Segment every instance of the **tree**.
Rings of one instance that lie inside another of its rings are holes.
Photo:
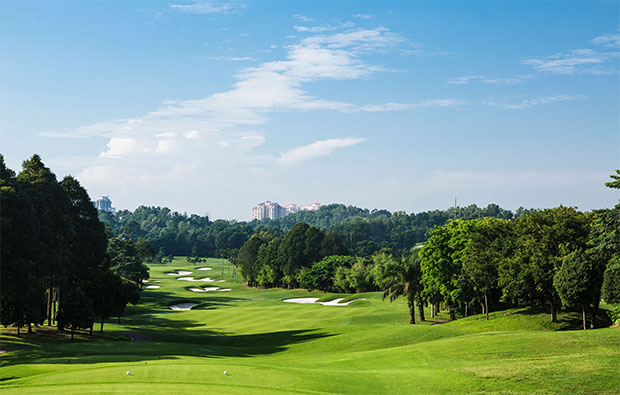
[[[489,318],[489,295],[498,288],[498,268],[505,255],[505,246],[508,224],[506,221],[494,218],[485,218],[476,222],[471,230],[471,240],[467,245],[463,261],[463,268],[468,280],[472,285],[475,292],[482,297],[487,321]]]
[[[356,262],[356,258],[348,256],[344,256],[332,255],[333,256],[328,256],[319,261],[314,263],[311,268],[303,269],[300,278],[300,286],[310,291],[316,289],[324,291],[331,291],[334,287],[334,277],[338,268],[341,267],[350,268]]]
[[[473,225],[473,221],[454,220],[443,226],[434,228],[430,233],[430,237],[419,253],[421,258],[422,282],[424,286],[423,296],[429,300],[431,296],[435,298],[441,294],[442,301],[449,307],[451,318],[455,319],[455,309],[460,305],[469,302],[467,290],[470,286],[463,271],[463,260],[466,248],[470,238],[469,230]]]
[[[570,253],[564,257],[562,264],[554,276],[554,284],[564,306],[569,307],[574,307],[579,306],[582,312],[583,330],[587,330],[586,321],[586,308],[589,304],[593,290],[593,265],[588,260],[583,250],[578,250]]]
[[[0,313],[1,323],[5,326],[12,323],[16,323],[18,336],[21,326],[27,325],[30,333],[32,323],[42,323],[45,317],[45,290],[36,275],[35,261],[37,254],[32,245],[32,239],[37,239],[38,223],[31,200],[16,180],[14,172],[6,167],[3,156],[0,154],[0,233],[2,240],[0,244]]]
[[[553,277],[562,264],[563,258],[571,252],[580,249],[585,249],[589,231],[588,217],[574,208],[561,206],[556,208],[536,211],[525,214],[514,223],[516,237],[513,255],[508,265],[503,266],[500,270],[501,285],[518,293],[548,303],[550,308],[551,322],[557,322],[557,310],[560,303],[560,298],[553,284]]]
[[[143,263],[142,256],[137,249],[134,243],[129,240],[118,238],[114,238],[109,240],[107,252],[110,262],[110,269],[115,273],[122,277],[132,281],[140,288],[143,281],[149,278],[149,268]]]
[[[382,298],[390,297],[390,303],[400,296],[406,297],[410,316],[409,324],[415,324],[415,302],[418,301],[419,316],[421,321],[425,320],[422,300],[421,297],[421,281],[422,273],[420,267],[420,258],[417,250],[413,250],[408,257],[404,257],[399,260],[392,257],[388,260],[386,256],[381,256],[377,263],[383,265],[383,277],[380,282],[380,287],[382,291]]]
[[[259,248],[267,242],[259,235],[253,235],[249,240],[245,242],[238,252],[236,262],[239,268],[241,275],[247,280],[248,286],[253,286],[257,284],[257,278],[260,268],[257,264],[257,260]]]
[[[35,154],[28,160],[23,162],[21,171],[16,179],[22,189],[30,198],[38,226],[38,231],[30,242],[33,255],[34,269],[34,275],[42,280],[43,286],[47,291],[47,301],[46,314],[48,325],[52,326],[52,306],[54,299],[54,295],[58,294],[58,287],[63,275],[62,270],[64,261],[73,239],[75,230],[72,225],[71,214],[71,202],[66,192],[58,182],[55,175],[44,165],[39,156]]]
[[[62,287],[61,302],[59,303],[58,322],[58,326],[61,330],[67,327],[71,329],[71,339],[74,340],[74,334],[76,329],[84,329],[91,328],[95,318],[95,314],[92,300],[87,297],[85,292],[79,287]]]

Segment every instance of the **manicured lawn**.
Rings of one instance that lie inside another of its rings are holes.
[[[547,324],[548,316],[543,313],[515,310],[494,313],[488,323],[479,316],[439,325],[443,318],[416,325],[409,325],[406,305],[403,300],[382,302],[379,292],[354,296],[367,299],[345,306],[283,303],[282,299],[300,297],[318,297],[322,300],[349,295],[311,293],[301,290],[249,289],[236,282],[222,260],[210,259],[208,263],[195,266],[178,257],[171,265],[151,267],[151,280],[160,281],[161,288],[144,290],[140,305],[129,307],[119,326],[114,318],[105,323],[104,334],[79,335],[74,342],[54,331],[39,329],[36,335],[16,339],[14,330],[2,330],[2,348],[13,346],[32,346],[2,355],[0,390],[3,394],[22,393],[244,393],[482,393],[618,393],[620,389],[620,327],[586,331],[552,330],[565,328],[574,318],[570,313],[560,317],[565,321],[556,327]],[[226,282],[187,282],[165,274],[176,269],[192,271],[193,278],[208,277]],[[153,337],[153,342],[132,342],[118,331],[138,332]],[[178,302],[192,302],[198,304],[192,311],[172,311],[167,306]],[[190,292],[189,287],[216,287],[233,289],[228,292]],[[197,271],[202,266],[213,267],[211,271]]]

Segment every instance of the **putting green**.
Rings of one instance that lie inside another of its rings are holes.
[[[179,270],[196,272],[197,267],[178,257],[171,265],[151,265],[151,277],[161,288],[144,290],[140,305],[129,307],[119,326],[114,318],[105,323],[104,334],[79,335],[74,342],[41,327],[38,336],[16,338],[12,329],[2,331],[2,348],[24,346],[31,348],[10,351],[1,356],[0,389],[3,394],[22,393],[211,393],[234,394],[263,393],[483,393],[617,393],[620,388],[620,327],[586,331],[553,331],[541,316],[516,310],[495,313],[489,323],[477,316],[439,326],[442,318],[410,326],[405,301],[383,302],[379,293],[345,295],[278,289],[263,290],[246,288],[231,275],[226,260],[208,259],[211,279],[222,280],[230,292],[191,292],[197,283],[181,281],[164,273]],[[344,306],[286,303],[282,299],[318,297],[321,302],[343,297],[345,301],[355,298],[366,298]],[[150,336],[154,341],[131,341],[120,330]],[[196,303],[190,311],[170,311],[169,305]]]

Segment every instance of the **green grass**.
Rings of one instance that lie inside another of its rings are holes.
[[[159,289],[144,290],[140,305],[129,307],[119,326],[114,319],[106,323],[103,334],[79,334],[72,343],[66,335],[40,327],[34,335],[16,338],[12,329],[2,330],[2,346],[32,346],[27,349],[12,351],[3,355],[0,370],[0,390],[2,394],[23,393],[211,393],[234,394],[263,393],[497,393],[506,394],[555,393],[618,393],[620,389],[620,327],[585,331],[559,330],[574,326],[575,314],[562,312],[559,325],[548,324],[549,316],[543,312],[516,309],[492,313],[488,322],[481,316],[474,316],[441,325],[430,325],[445,321],[445,316],[416,325],[409,325],[405,300],[382,301],[380,293],[345,295],[278,289],[250,289],[235,281],[225,266],[222,277],[222,260],[212,259],[206,264],[193,265],[178,257],[171,265],[151,265],[151,279],[162,281]],[[364,298],[345,307],[282,303],[282,299],[309,296],[327,300],[337,297]],[[175,269],[190,270],[194,278],[226,279],[225,283],[185,282],[164,274]],[[154,342],[131,342],[117,331],[133,331],[153,336]],[[233,288],[231,292],[195,293],[185,289],[192,286],[214,286]],[[199,303],[193,310],[173,312],[167,306],[179,301]],[[195,271],[202,266],[213,267],[212,271]]]

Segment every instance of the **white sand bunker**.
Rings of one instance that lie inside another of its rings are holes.
[[[282,301],[284,302],[291,303],[310,304],[314,303],[320,299],[318,298],[294,298],[292,299],[286,299]]]
[[[164,274],[172,276],[187,275],[191,274],[193,272],[189,271],[178,270],[175,272],[165,272]]]
[[[309,304],[318,303],[324,306],[346,306],[351,303],[357,301],[361,300],[365,300],[365,298],[354,299],[346,302],[340,303],[345,298],[337,298],[330,301],[324,302],[317,302],[320,298],[294,298],[292,299],[286,299],[282,301],[285,302],[292,303]]]
[[[355,299],[345,302],[341,303],[341,301],[345,298],[336,298],[336,299],[326,302],[318,302],[321,304],[325,306],[346,306],[351,303],[357,301],[362,300],[366,300],[366,298],[363,298]]]
[[[226,281],[222,279],[223,280],[218,280],[215,282],[221,283]]]
[[[199,279],[195,279],[192,277],[179,277],[181,278],[177,278],[177,280],[186,281],[201,282],[214,282],[215,280],[208,277]]]
[[[202,288],[189,288],[190,291],[195,292],[203,292],[220,291],[218,292],[227,291],[231,291],[231,289],[222,289],[218,287],[206,287]]]
[[[212,268],[208,267],[204,267],[196,269],[199,270],[203,271],[212,270]]]
[[[198,304],[192,303],[180,303],[182,304],[178,304],[169,306],[170,310],[185,311],[190,310]]]
[[[144,288],[149,289],[157,289],[161,287],[158,285],[149,285]]]
[[[190,291],[195,292],[205,292],[216,291],[220,289],[217,287],[205,287],[203,288],[189,288]]]

